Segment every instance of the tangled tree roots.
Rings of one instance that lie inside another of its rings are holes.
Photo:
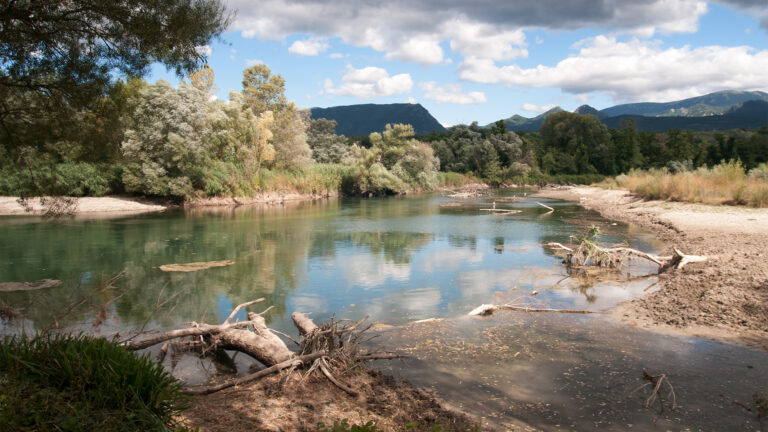
[[[292,319],[302,339],[298,342],[286,334],[267,328],[263,316],[271,307],[258,314],[249,311],[247,321],[231,322],[239,310],[265,300],[262,298],[238,305],[222,324],[214,325],[191,322],[190,327],[152,335],[138,341],[127,341],[123,345],[132,350],[143,349],[175,339],[172,345],[176,351],[190,351],[203,355],[214,355],[218,358],[234,363],[225,350],[231,350],[247,354],[266,366],[263,370],[217,385],[185,389],[188,394],[210,394],[237,385],[244,384],[286,369],[290,371],[303,367],[307,370],[305,377],[317,371],[327,377],[332,383],[351,395],[358,396],[357,392],[336,378],[369,360],[399,358],[404,356],[379,351],[371,352],[362,350],[360,346],[373,337],[365,335],[371,326],[365,324],[367,317],[357,322],[332,318],[330,322],[317,326],[305,313],[293,312]],[[300,346],[300,352],[292,352],[278,335],[285,337]],[[166,342],[161,350],[161,356],[165,355],[169,346]]]

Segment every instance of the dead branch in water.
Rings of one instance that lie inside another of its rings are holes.
[[[519,312],[534,313],[558,313],[581,314],[588,314],[597,313],[597,312],[585,310],[557,309],[541,308],[533,308],[510,305],[510,304],[495,305],[491,304],[482,304],[467,314],[470,316],[487,316],[498,310],[507,310]]]
[[[603,267],[618,267],[624,259],[630,256],[634,256],[651,261],[659,266],[659,272],[663,272],[670,268],[681,269],[687,264],[697,262],[707,262],[708,256],[689,255],[685,254],[678,249],[674,249],[674,254],[670,256],[658,256],[627,247],[608,248],[604,248],[592,243],[591,244],[583,242],[578,247],[569,247],[557,242],[551,242],[544,245],[546,246],[567,252],[564,261],[566,265],[596,266]]]
[[[300,352],[292,352],[276,334],[283,334],[267,327],[263,316],[272,306],[260,313],[249,312],[247,321],[232,322],[236,314],[244,308],[264,300],[263,298],[238,305],[220,325],[191,322],[190,327],[155,334],[138,341],[127,341],[122,344],[127,348],[133,350],[143,349],[162,343],[161,358],[168,350],[168,341],[175,340],[170,346],[182,352],[193,352],[203,356],[221,354],[228,350],[245,353],[267,366],[264,370],[217,385],[185,389],[188,394],[198,395],[213,393],[237,385],[243,384],[286,369],[292,371],[297,368],[310,365],[307,376],[317,370],[335,385],[355,397],[358,393],[342,382],[337,377],[369,360],[400,358],[404,356],[381,352],[363,352],[359,346],[373,338],[365,335],[372,325],[364,325],[368,317],[356,322],[331,318],[330,322],[317,325],[309,318],[309,314],[294,312],[291,317],[302,338],[299,342],[285,335],[289,339],[300,346]]]
[[[668,401],[671,401],[671,408],[672,410],[676,409],[676,395],[673,387],[666,374],[652,375],[645,369],[643,369],[643,380],[649,381],[631,393],[634,393],[645,388],[652,387],[651,393],[646,400],[644,406],[647,408],[651,408],[657,399],[659,402],[659,414],[663,413],[665,404],[661,392],[662,387],[666,384],[668,392],[666,397]]]

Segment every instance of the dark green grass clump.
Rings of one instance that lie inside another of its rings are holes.
[[[80,335],[44,337],[29,341],[23,338],[13,338],[0,342],[0,430],[29,431],[36,430],[93,431],[146,431],[187,430],[173,417],[188,406],[188,401],[181,392],[182,384],[147,356],[140,356],[108,340]]]

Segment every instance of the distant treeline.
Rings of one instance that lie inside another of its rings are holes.
[[[608,128],[592,115],[584,115],[562,111],[549,116],[537,132],[522,132],[518,135],[507,131],[504,122],[500,121],[491,127],[481,128],[477,124],[456,126],[443,133],[434,133],[419,137],[431,144],[441,163],[441,170],[474,173],[488,179],[503,182],[507,179],[531,178],[570,175],[599,175],[610,176],[628,172],[633,169],[643,169],[668,167],[674,170],[683,167],[694,168],[706,165],[713,166],[723,161],[740,160],[746,169],[751,169],[768,160],[768,126],[755,131],[736,130],[719,132],[697,132],[675,129],[664,132],[640,132],[631,121],[624,122],[619,128]]]
[[[674,170],[714,165],[724,160],[740,160],[746,170],[768,160],[768,126],[756,131],[696,132],[673,129],[663,133],[639,132],[631,121],[610,130],[594,116],[559,111],[549,116],[537,132],[510,133],[502,120],[484,129],[475,123],[416,137],[411,126],[397,123],[366,137],[347,137],[335,134],[335,120],[313,119],[284,97],[285,80],[260,64],[243,71],[243,88],[224,101],[213,98],[214,74],[208,67],[191,74],[176,89],[163,80],[152,85],[138,78],[115,82],[107,93],[84,106],[46,104],[36,93],[17,93],[13,105],[35,107],[36,116],[21,113],[4,117],[0,131],[0,195],[30,196],[43,195],[95,196],[122,193],[169,197],[245,196],[263,192],[325,193],[332,190],[355,195],[383,195],[415,190],[432,190],[441,185],[460,183],[469,178],[438,173],[465,173],[493,184],[553,182],[589,183],[634,169],[668,167]]]

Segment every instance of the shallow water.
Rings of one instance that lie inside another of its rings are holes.
[[[766,378],[766,355],[743,348],[692,339],[662,336],[609,323],[603,317],[504,313],[485,320],[462,317],[482,303],[512,303],[520,305],[601,311],[656,288],[652,265],[632,261],[628,271],[616,276],[631,281],[615,282],[594,274],[570,274],[542,243],[563,242],[593,223],[601,228],[601,242],[623,243],[653,253],[660,246],[651,234],[631,226],[612,223],[569,202],[522,197],[521,190],[503,192],[499,196],[460,200],[434,195],[380,199],[348,199],[277,206],[182,210],[112,219],[76,219],[44,224],[32,217],[0,217],[0,283],[56,279],[64,281],[60,287],[24,292],[0,292],[0,300],[22,314],[23,319],[0,322],[0,333],[30,332],[51,326],[102,335],[125,334],[138,329],[171,328],[188,321],[221,322],[237,304],[265,296],[264,306],[275,306],[267,316],[269,326],[295,335],[289,316],[292,311],[312,312],[317,322],[335,315],[356,320],[368,315],[383,326],[394,326],[381,339],[406,348],[415,358],[405,363],[393,363],[394,372],[435,388],[445,398],[502,425],[516,417],[540,429],[580,429],[602,426],[622,430],[630,426],[654,429],[686,427],[707,429],[707,421],[698,421],[693,406],[704,409],[703,419],[715,411],[705,409],[719,402],[727,415],[712,415],[725,428],[750,429],[750,414],[731,401],[721,402],[705,392],[699,378],[719,370],[711,391],[747,405],[755,381]],[[642,407],[641,392],[626,396],[640,381],[643,366],[653,373],[668,373],[678,393],[680,420],[654,419],[653,412]],[[164,264],[212,261],[233,260],[234,265],[187,273],[166,273],[157,268]],[[211,366],[186,357],[174,370],[181,377],[197,383]],[[435,327],[402,326],[410,322],[430,318],[449,318]],[[484,209],[494,208],[517,209],[521,213],[498,215]],[[420,343],[430,329],[442,329],[431,336],[432,343]],[[553,214],[536,204],[536,200],[556,208]],[[728,394],[729,379],[742,387]],[[477,353],[468,363],[465,347]],[[241,372],[249,365],[240,358]]]

